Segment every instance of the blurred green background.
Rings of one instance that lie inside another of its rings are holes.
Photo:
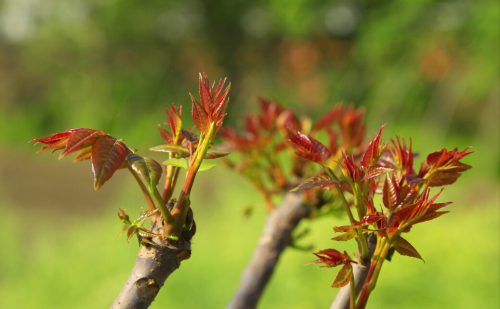
[[[122,225],[116,216],[117,207],[126,208],[130,214],[139,214],[144,199],[133,179],[121,171],[97,193],[92,190],[92,174],[88,162],[73,165],[70,159],[59,161],[48,153],[37,155],[28,140],[75,127],[102,129],[161,162],[164,158],[146,150],[162,142],[155,125],[166,120],[164,108],[172,102],[185,105],[185,122],[190,122],[188,92],[197,92],[197,73],[204,70],[212,79],[227,76],[232,83],[226,124],[237,125],[243,113],[255,109],[255,95],[278,99],[283,104],[315,119],[339,101],[366,107],[369,137],[385,122],[384,139],[400,134],[413,139],[414,149],[425,157],[428,153],[445,148],[474,146],[476,153],[464,160],[475,167],[442,193],[440,202],[453,201],[450,214],[415,228],[407,237],[426,260],[425,264],[418,260],[399,256],[386,265],[368,307],[372,308],[499,308],[499,204],[500,34],[498,1],[465,0],[449,1],[339,1],[273,0],[269,1],[75,0],[3,0],[0,6],[0,211],[4,224],[0,239],[0,308],[105,308],[110,305],[130,272],[138,249],[136,243],[126,244],[124,238],[116,239]],[[193,242],[193,255],[169,279],[151,307],[223,308],[230,298],[260,234],[266,215],[262,200],[240,176],[222,167],[199,176],[192,201],[199,231]],[[337,291],[330,287],[336,270],[300,266],[314,259],[313,254],[290,249],[283,255],[259,308],[328,308]],[[299,230],[310,228],[311,234],[301,242],[318,250],[331,247],[355,251],[353,244],[340,245],[332,243],[332,226],[343,224],[342,218],[325,218],[301,223]],[[249,205],[258,205],[248,220],[241,213]]]

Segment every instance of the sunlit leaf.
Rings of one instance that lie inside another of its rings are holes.
[[[87,146],[87,147],[82,149],[78,155],[76,157],[74,161],[75,162],[77,162],[89,159],[91,158],[92,148],[92,146]]]
[[[188,148],[179,145],[169,144],[163,144],[165,145],[154,146],[156,147],[152,147],[148,150],[159,152],[180,153],[182,158],[183,157],[187,157],[189,156],[189,152]]]
[[[127,156],[129,163],[132,168],[142,179],[149,187],[152,192],[158,183],[162,173],[162,168],[160,164],[154,160],[149,158],[140,156],[132,153]]]
[[[164,165],[171,165],[173,166],[182,168],[186,170],[188,169],[188,164],[186,160],[187,159],[179,158],[172,158],[163,162]]]
[[[350,281],[351,276],[352,272],[352,266],[349,264],[345,264],[342,268],[338,273],[331,287],[336,288],[340,288],[347,285]]]
[[[94,176],[94,189],[97,190],[108,180],[109,180],[114,173],[121,165],[129,153],[129,150],[123,142],[110,136],[101,136],[96,140],[92,149],[91,162],[92,160],[92,169]]]
[[[200,166],[198,170],[198,172],[207,171],[213,169],[217,164],[209,162],[207,162],[203,161]]]
[[[355,230],[351,230],[341,235],[337,236],[333,238],[331,238],[331,240],[340,241],[347,241],[356,237],[357,235],[357,231]]]

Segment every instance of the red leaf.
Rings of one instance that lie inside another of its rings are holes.
[[[71,154],[85,147],[93,145],[95,137],[106,135],[105,131],[94,131],[94,132],[86,130],[79,130],[70,135],[64,150],[59,156],[59,160],[66,156]]]
[[[428,183],[429,187],[435,187],[447,185],[452,184],[459,178],[461,174],[459,173],[443,171],[444,172],[437,172],[433,174]]]
[[[317,131],[321,129],[330,125],[330,124],[338,119],[342,113],[344,107],[342,104],[338,104],[340,105],[335,106],[332,110],[323,115],[315,124],[313,128],[314,131]]]
[[[425,214],[424,216],[420,217],[418,221],[413,224],[420,223],[432,220],[437,218],[447,213],[449,213],[449,211],[442,211],[440,212],[430,212]]]
[[[293,153],[305,159],[321,164],[323,164],[324,160],[324,159],[320,154],[316,153],[299,152],[295,152]]]
[[[383,152],[379,147],[380,140],[383,129],[385,127],[385,123],[381,128],[379,132],[373,139],[370,143],[361,161],[361,165],[362,167],[366,167],[375,165],[378,159],[382,153]]]
[[[54,152],[57,150],[59,150],[64,149],[67,143],[67,139],[62,139],[55,141],[51,144],[47,146],[42,147],[38,152],[37,150],[37,154],[41,152],[46,150],[53,149],[53,153]]]
[[[332,180],[329,176],[322,174],[318,174],[320,175],[315,175],[309,178],[304,181],[298,186],[295,188],[290,191],[292,192],[302,190],[314,187],[330,187],[336,183],[336,182]]]
[[[166,144],[172,144],[173,142],[173,138],[171,134],[169,133],[159,125],[158,124],[158,128],[162,137]]]
[[[382,167],[376,166],[371,166],[365,171],[365,175],[363,179],[363,180],[367,180],[378,176],[385,173],[393,171],[393,169],[389,168]]]
[[[318,153],[326,160],[331,157],[331,153],[327,147],[323,145],[323,144],[312,137],[310,136],[308,136],[309,139],[311,144],[314,148],[317,153]]]
[[[199,92],[201,103],[210,120],[210,116],[214,115],[213,114],[213,102],[209,87],[208,79],[206,75],[200,73],[199,76]]]
[[[393,244],[396,251],[402,255],[413,257],[420,259],[425,262],[415,248],[406,240],[400,236],[397,236],[394,241]]]
[[[208,127],[208,115],[204,108],[198,103],[194,97],[190,94],[192,101],[192,117],[194,122],[196,126],[200,132],[205,132]]]
[[[398,193],[396,190],[395,185],[392,179],[386,175],[383,188],[383,202],[385,207],[389,209],[392,209],[397,204],[398,200]]]
[[[121,165],[129,153],[129,150],[123,142],[110,136],[102,136],[97,139],[92,148],[92,153],[91,157],[92,165],[92,169],[94,176],[94,189],[98,190],[105,182],[111,178],[114,173]]]

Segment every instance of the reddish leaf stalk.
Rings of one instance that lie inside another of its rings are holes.
[[[190,166],[188,170],[184,184],[175,207],[172,211],[172,215],[175,220],[175,224],[166,227],[165,230],[164,235],[179,237],[182,233],[182,229],[185,221],[190,204],[189,197],[190,199],[190,193],[198,170],[208,150],[212,138],[215,131],[215,126],[212,122],[207,133],[204,137],[202,132],[200,136],[200,141],[202,140],[189,162]]]
[[[364,309],[365,307],[371,292],[373,291],[376,285],[378,278],[380,272],[385,259],[389,250],[391,246],[391,239],[384,238],[380,241],[380,246],[381,250],[377,250],[373,256],[372,261],[369,272],[358,301],[357,305],[358,309]]]
[[[165,174],[166,176],[164,188],[163,195],[162,197],[165,203],[169,203],[168,202],[172,196],[177,180],[180,168],[170,165],[166,165],[165,170]]]

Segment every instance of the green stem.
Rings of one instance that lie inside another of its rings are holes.
[[[351,274],[350,285],[350,309],[356,309],[356,303],[355,305],[356,299],[356,291],[354,275],[354,271],[352,270]]]
[[[324,169],[329,176],[336,181],[335,186],[341,198],[344,207],[347,213],[350,220],[351,224],[355,223],[352,213],[345,197],[339,185],[339,179],[331,169],[328,166],[324,165],[323,166]],[[361,250],[361,257],[363,260],[369,258],[369,252],[367,243],[362,231],[361,227],[357,228],[358,233],[358,237],[356,239],[358,243]],[[358,215],[361,216],[358,207],[355,208],[358,210]],[[360,221],[362,218],[360,216]]]
[[[151,211],[156,209],[156,207],[149,193],[140,177],[137,174],[131,167],[128,163],[127,166],[127,167],[136,180],[140,187],[148,203],[149,208]]]
[[[154,192],[152,192],[159,207],[166,224],[165,225],[165,230],[166,232],[168,226],[175,226],[176,224],[176,220],[168,210],[164,201],[157,189],[155,188]],[[171,235],[166,235],[169,236]]]
[[[339,185],[339,180],[332,170],[327,166],[323,164],[323,167],[326,172],[331,178],[335,180],[335,186],[341,198],[344,207],[350,220],[351,224],[354,224],[354,219],[346,199]]]

